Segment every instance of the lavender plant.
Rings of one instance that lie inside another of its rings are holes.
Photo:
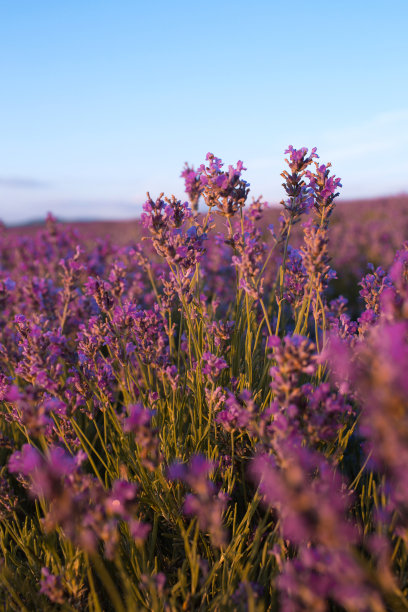
[[[190,204],[171,197],[147,198],[140,223],[125,244],[70,228],[48,216],[45,226],[30,234],[1,227],[0,257],[0,601],[6,611],[56,610],[125,611],[231,610],[257,612],[379,612],[408,610],[408,499],[405,467],[408,459],[407,397],[408,337],[408,248],[402,235],[396,256],[365,266],[360,252],[349,274],[356,278],[349,311],[347,298],[335,293],[345,271],[332,269],[333,262],[348,260],[330,248],[343,222],[331,227],[341,180],[330,174],[330,164],[318,164],[316,149],[286,149],[288,169],[282,173],[285,195],[278,220],[266,231],[274,210],[259,197],[248,204],[249,188],[241,161],[225,170],[222,161],[210,152],[198,171],[186,164],[182,174]]]

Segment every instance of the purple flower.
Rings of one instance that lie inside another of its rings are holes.
[[[129,520],[129,527],[130,533],[132,537],[138,545],[142,545],[145,541],[151,529],[151,526],[136,519]]]
[[[244,290],[251,297],[255,300],[259,299],[263,294],[263,279],[260,278],[260,273],[264,262],[265,244],[261,239],[262,235],[261,231],[256,227],[254,222],[249,215],[244,215],[243,220],[244,231],[242,233],[239,228],[235,235],[229,235],[226,243],[231,245],[234,249],[235,254],[232,258],[232,263],[236,267],[239,277],[239,288]]]
[[[204,364],[202,370],[203,375],[207,376],[211,382],[215,382],[223,370],[229,367],[226,361],[222,357],[218,357],[214,355],[207,351],[202,354],[202,360]]]
[[[30,478],[30,487],[31,493],[35,496],[43,496],[49,499],[56,495],[59,495],[65,477],[71,474],[75,469],[75,460],[61,448],[57,447],[51,449],[45,457],[40,454],[38,450],[27,444],[22,447],[22,452],[18,451],[12,454],[9,460],[9,471],[20,473]]]
[[[281,175],[285,180],[283,186],[288,197],[287,201],[280,202],[284,207],[282,234],[285,238],[289,225],[296,222],[305,213],[313,206],[313,190],[305,183],[304,178],[308,166],[312,163],[314,158],[317,158],[316,149],[312,149],[310,156],[307,158],[308,149],[304,147],[298,150],[293,148],[291,144],[285,152],[290,154],[290,158],[285,160],[290,169],[291,173],[285,170]]]
[[[359,283],[361,287],[360,295],[364,300],[366,307],[366,309],[371,311],[378,316],[380,312],[381,302],[381,296],[384,290],[393,286],[392,279],[380,266],[376,268],[371,264],[369,264],[370,273],[365,276]]]
[[[306,610],[312,610],[320,612],[328,612],[331,601],[337,602],[344,610],[356,610],[368,612],[375,610],[386,612],[379,589],[371,582],[370,577],[359,564],[354,556],[346,551],[330,550],[321,547],[313,548],[302,547],[296,559],[287,561],[283,566],[283,571],[277,581],[281,594],[282,609],[289,612],[302,612]]]
[[[191,231],[191,227],[186,230],[186,222],[191,216],[191,212],[186,203],[182,203],[174,197],[162,199],[163,193],[154,203],[149,194],[148,199],[144,206],[145,212],[142,216],[142,220],[152,236],[152,243],[157,253],[167,261],[172,269],[175,263],[180,267],[185,278],[190,282],[189,275],[203,256],[205,249],[204,243],[207,237],[204,228],[197,226],[195,231]],[[174,275],[174,280],[179,286],[180,291],[183,279],[178,274]]]
[[[301,252],[290,245],[288,245],[288,252],[286,261],[284,291],[283,294],[284,299],[296,309],[300,307],[303,299],[308,279],[308,275],[304,266]]]
[[[242,171],[245,170],[241,161],[237,162],[236,168],[230,165],[227,172],[222,170],[223,164],[221,160],[209,152],[205,158],[209,162],[208,166],[201,165],[199,169],[202,188],[202,195],[207,205],[211,208],[216,207],[221,215],[231,217],[244,206],[246,201],[249,190],[249,184],[241,178]]]
[[[309,280],[309,285],[313,290],[313,300],[316,308],[316,295],[319,294],[324,298],[324,294],[330,280],[336,277],[334,272],[330,267],[330,259],[328,249],[328,237],[326,227],[313,224],[312,219],[310,219],[303,224],[304,240],[304,244],[300,250],[303,268],[305,270],[305,274]]]
[[[23,474],[25,476],[29,476],[39,469],[43,462],[43,458],[37,449],[29,444],[25,444],[20,451],[16,451],[9,457],[8,468],[10,472],[19,473]]]
[[[194,167],[190,167],[186,162],[185,167],[181,173],[181,177],[184,178],[185,184],[185,190],[189,197],[191,205],[192,211],[197,211],[199,198],[202,193],[203,189],[203,185],[200,179],[200,171],[194,170]]]
[[[109,283],[98,278],[89,277],[85,287],[87,291],[87,294],[93,297],[101,311],[106,312],[112,309],[114,301],[111,292],[111,287]]]
[[[151,471],[155,470],[159,463],[161,457],[159,441],[157,429],[154,429],[151,424],[151,420],[156,412],[145,408],[141,403],[128,406],[129,416],[123,420],[123,428],[126,433],[132,433],[134,437],[133,439],[137,446],[137,453],[142,464],[147,470]]]
[[[226,534],[223,525],[223,514],[227,507],[228,497],[225,493],[216,490],[214,483],[208,478],[215,467],[213,463],[201,455],[195,455],[190,460],[188,464],[173,463],[168,469],[168,477],[172,480],[181,480],[187,484],[192,489],[193,493],[187,495],[184,502],[183,509],[184,513],[188,515],[196,516],[201,530],[209,532],[213,545],[218,547],[226,544]]]
[[[64,604],[66,598],[64,594],[64,589],[62,583],[61,576],[58,576],[51,573],[47,567],[43,567],[41,571],[40,589],[40,593],[46,595],[50,601],[56,604]]]
[[[167,469],[167,476],[171,481],[176,480],[184,480],[187,475],[187,468],[186,464],[179,461],[174,461]]]
[[[113,484],[111,491],[106,500],[105,505],[106,509],[109,514],[117,515],[124,519],[128,519],[134,511],[136,503],[137,485],[124,480],[116,480]]]
[[[313,190],[315,211],[319,218],[319,223],[322,228],[327,229],[329,219],[334,209],[334,199],[340,195],[336,190],[342,187],[341,183],[341,179],[334,176],[330,176],[330,163],[325,165],[323,164],[319,166],[317,162],[314,161],[316,168],[315,172],[307,171],[306,175],[309,179],[310,188]]]
[[[285,154],[289,154],[289,160],[285,160],[289,166],[292,171],[297,173],[301,172],[311,163],[313,159],[319,157],[316,153],[317,148],[313,148],[311,152],[309,157],[307,157],[308,150],[305,146],[299,149],[296,149],[290,144],[284,152]]]
[[[321,544],[330,548],[342,547],[346,542],[348,546],[356,540],[357,534],[352,525],[346,521],[345,515],[351,500],[343,494],[341,480],[331,468],[325,459],[317,453],[301,446],[292,440],[281,440],[279,447],[280,458],[279,462],[270,455],[260,455],[253,460],[250,471],[252,476],[259,485],[266,503],[278,510],[282,523],[282,530],[284,537],[299,545],[309,542]]]
[[[136,404],[128,405],[128,412],[129,416],[124,419],[124,424],[123,428],[125,432],[136,432],[140,429],[150,424],[151,419],[154,415],[155,411],[146,409],[141,403]]]
[[[274,360],[276,364],[270,368],[271,381],[270,385],[276,400],[283,406],[288,406],[291,404],[297,404],[300,400],[302,395],[300,382],[304,375],[312,375],[316,368],[315,345],[306,338],[299,335],[287,336],[281,341],[278,337],[270,337],[268,340],[268,345],[273,347],[274,351],[271,356]]]
[[[246,429],[253,420],[256,420],[257,414],[257,408],[249,392],[243,391],[237,400],[235,395],[230,393],[225,402],[225,407],[223,410],[219,411],[216,417],[216,421],[222,425],[225,430],[230,432],[239,429]]]

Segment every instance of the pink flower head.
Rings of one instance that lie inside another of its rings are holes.
[[[142,545],[145,541],[151,529],[151,526],[136,519],[129,520],[129,527],[131,535],[134,539],[138,545]]]
[[[48,459],[48,463],[53,474],[58,477],[62,477],[66,476],[70,474],[74,471],[76,464],[75,459],[70,455],[63,449],[59,447],[53,447],[50,452]]]
[[[290,144],[286,150],[285,149],[285,154],[289,154],[289,160],[285,160],[288,164],[291,170],[298,173],[305,169],[312,161],[315,157],[316,158],[320,157],[316,153],[317,148],[316,147],[311,150],[309,157],[306,157],[308,152],[308,148],[304,147],[296,149]]]
[[[19,473],[23,474],[25,476],[31,476],[43,464],[44,460],[39,451],[34,447],[28,444],[24,444],[21,451],[16,451],[9,457],[8,468],[10,472]]]
[[[137,485],[124,480],[116,480],[113,485],[110,495],[106,498],[105,506],[108,513],[118,515],[126,520],[129,517],[136,503]]]
[[[123,428],[125,432],[130,432],[135,431],[139,428],[147,426],[150,422],[152,417],[155,413],[155,411],[146,409],[141,403],[133,404],[128,406],[128,410],[129,416],[124,421],[124,426]]]

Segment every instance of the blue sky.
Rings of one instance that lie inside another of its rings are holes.
[[[279,173],[283,168],[283,152],[287,145],[317,147],[323,162],[332,161],[334,172],[343,179],[343,197],[351,198],[408,192],[408,0],[278,1],[212,1],[71,0],[63,3],[52,0],[0,0],[0,218],[8,224],[43,217],[49,209],[62,218],[128,218],[138,215],[147,190],[183,196],[183,185],[179,175],[185,161],[199,166],[209,150],[229,164],[243,159],[253,193],[276,203],[283,197]]]

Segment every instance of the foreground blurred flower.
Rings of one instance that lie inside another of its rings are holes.
[[[60,448],[52,448],[45,457],[31,445],[24,445],[22,451],[13,453],[9,461],[9,471],[20,473],[28,477],[31,496],[46,500],[48,506],[43,522],[45,532],[51,532],[58,528],[76,545],[88,552],[95,553],[99,539],[105,543],[105,553],[108,558],[113,558],[120,540],[119,527],[120,519],[128,522],[130,533],[139,544],[145,540],[151,527],[143,523],[136,517],[138,506],[136,498],[137,489],[136,485],[125,481],[114,481],[112,489],[107,491],[97,479],[81,471],[82,456],[74,458],[67,454]],[[52,577],[48,582],[55,582]]]
[[[57,576],[51,573],[47,567],[43,567],[41,571],[41,575],[40,586],[41,584],[40,592],[48,597],[51,602],[58,604],[62,604],[65,602],[64,589],[62,585],[62,581],[60,576]]]
[[[199,526],[202,531],[208,531],[213,545],[217,547],[226,545],[226,534],[223,524],[223,514],[227,507],[228,497],[225,493],[217,490],[214,484],[209,478],[210,474],[214,469],[214,463],[199,454],[192,457],[188,464],[175,463],[168,468],[168,477],[172,480],[180,480],[186,483],[192,489],[193,493],[187,495],[184,502],[183,509],[186,515],[192,515],[197,517]]]
[[[123,420],[123,430],[127,433],[133,434],[134,440],[138,448],[138,455],[143,466],[152,472],[157,466],[161,457],[160,452],[158,435],[158,431],[151,426],[151,419],[156,414],[154,410],[145,409],[141,403],[133,404],[128,407],[128,417]]]
[[[311,609],[326,612],[330,609],[330,601],[334,601],[350,612],[358,610],[385,612],[381,591],[370,573],[366,571],[364,563],[359,563],[355,548],[361,537],[355,526],[345,518],[352,500],[345,490],[340,476],[333,471],[327,460],[317,453],[299,445],[297,439],[287,439],[279,444],[279,463],[271,456],[260,455],[253,460],[250,471],[266,503],[278,512],[283,536],[298,547],[296,558],[284,562],[282,574],[278,579],[283,609],[298,612]]]

